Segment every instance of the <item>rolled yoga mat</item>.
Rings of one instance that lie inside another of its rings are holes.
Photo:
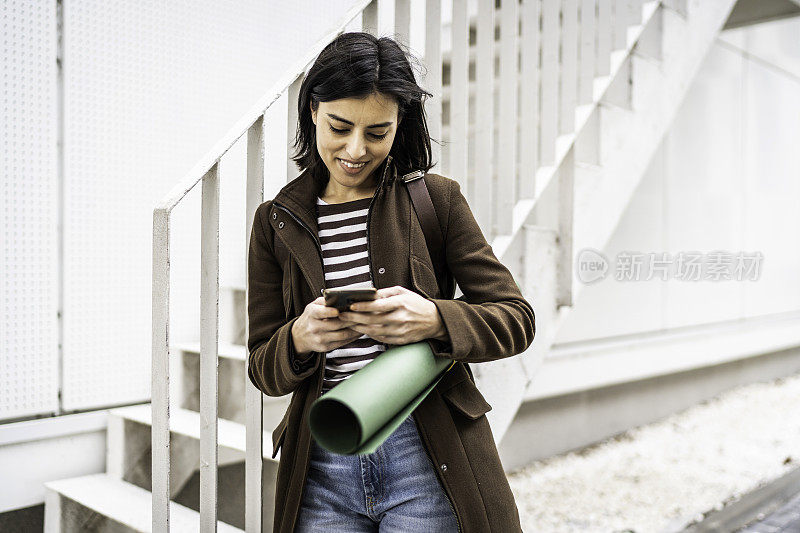
[[[373,453],[402,423],[425,398],[449,369],[456,363],[452,360],[435,356],[428,343],[423,341],[406,345],[396,346],[388,349],[316,400],[310,408],[309,421],[311,433],[319,445],[334,453],[350,455]]]

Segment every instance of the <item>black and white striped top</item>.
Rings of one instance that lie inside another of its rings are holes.
[[[336,204],[329,204],[317,197],[317,211],[318,233],[322,250],[326,289],[343,287],[354,288],[374,287],[369,269],[367,250],[367,215],[372,197]],[[387,348],[384,344],[365,335],[347,344],[326,353],[322,393],[326,392],[364,366]]]

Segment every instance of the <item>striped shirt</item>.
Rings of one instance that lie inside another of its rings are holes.
[[[372,197],[335,204],[328,204],[318,197],[316,206],[319,238],[321,244],[326,288],[370,288],[374,287],[369,268],[367,249],[367,216]],[[358,339],[326,353],[322,393],[326,392],[364,366],[387,348],[384,344],[373,339],[364,334]]]

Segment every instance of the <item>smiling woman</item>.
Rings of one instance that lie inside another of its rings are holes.
[[[417,84],[410,61],[418,61],[391,38],[378,38],[367,33],[354,32],[343,34],[326,47],[312,66],[302,83],[298,99],[298,128],[295,140],[296,154],[293,158],[301,169],[308,169],[322,179],[333,178],[331,188],[326,190],[324,200],[334,203],[361,198],[371,194],[376,186],[381,165],[390,153],[399,173],[431,169],[431,142],[425,117],[424,102],[431,94]]]
[[[394,99],[379,93],[373,93],[365,98],[343,98],[328,102],[320,102],[317,110],[311,105],[312,119],[316,127],[316,142],[317,150],[330,173],[330,179],[322,198],[325,202],[337,204],[372,196],[377,185],[375,174],[379,166],[391,151],[398,125],[398,105]]]
[[[455,180],[429,172],[433,165],[423,100],[431,95],[416,83],[410,55],[394,40],[365,33],[343,33],[323,49],[307,73],[299,89],[295,161],[302,173],[256,210],[248,255],[248,377],[261,391],[272,396],[293,395],[288,411],[273,433],[273,456],[281,449],[275,490],[274,531],[282,533],[316,531],[425,531],[473,533],[521,531],[518,511],[485,414],[491,407],[475,385],[468,365],[516,355],[529,347],[534,335],[534,314],[508,270],[494,255]],[[388,348],[427,340],[434,355],[455,363],[405,421],[372,454],[339,456],[316,444],[308,425],[310,407],[319,396],[342,383]],[[325,305],[322,288],[375,288],[376,299],[341,312]],[[407,174],[418,177],[430,196],[432,226],[421,227],[403,178]],[[440,288],[426,237],[437,223],[448,277]],[[453,299],[454,279],[467,298]]]

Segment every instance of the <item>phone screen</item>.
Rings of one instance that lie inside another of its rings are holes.
[[[335,289],[324,289],[323,294],[326,306],[337,308],[340,311],[345,311],[349,309],[351,303],[361,301],[370,301],[375,299],[377,294],[377,289],[373,288],[359,288],[357,289],[337,288]]]

